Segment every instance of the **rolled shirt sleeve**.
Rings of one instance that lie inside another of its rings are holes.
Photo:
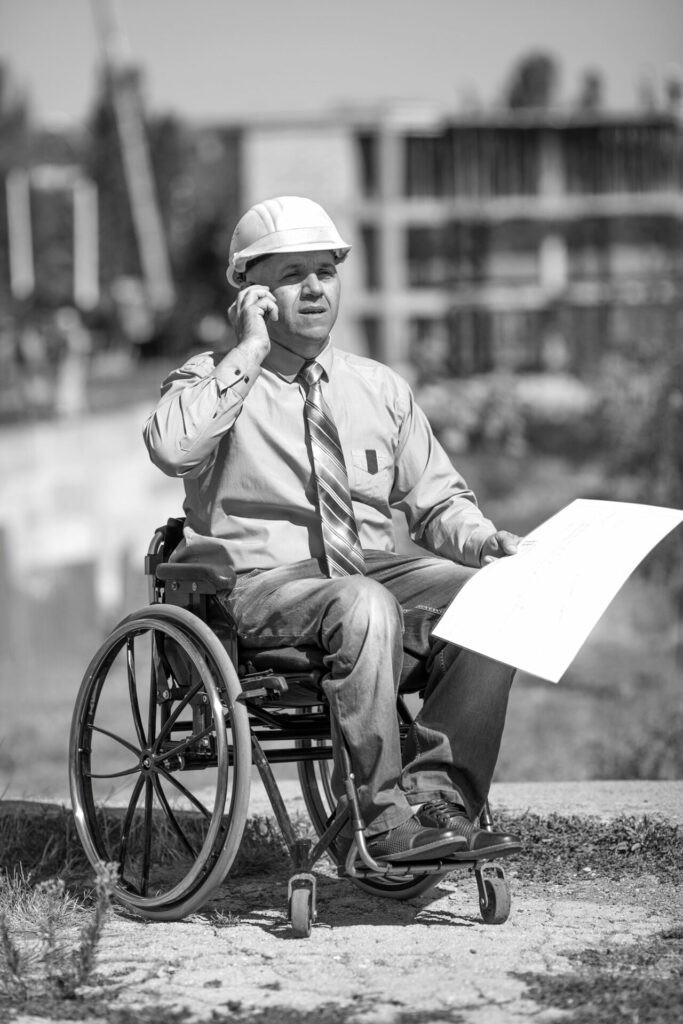
[[[215,354],[204,353],[193,358],[169,375],[162,384],[160,400],[143,428],[143,436],[152,462],[167,475],[181,477],[197,475],[207,467],[215,456],[217,445],[239,416],[244,400],[261,372],[260,364],[247,362],[236,348],[219,361]]]
[[[401,510],[405,514],[411,537],[418,544],[436,554],[469,566],[479,567],[482,546],[486,538],[496,531],[495,525],[485,517],[479,508],[474,494],[452,464],[446,453],[435,437],[424,413],[414,401],[412,393],[408,392],[407,405],[403,416],[392,496],[392,506]]]

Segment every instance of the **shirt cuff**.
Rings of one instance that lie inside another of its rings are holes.
[[[216,379],[221,396],[230,388],[231,393],[244,397],[249,391],[260,374],[262,368],[260,364],[247,361],[235,350],[231,350],[216,367],[211,375]]]
[[[490,521],[486,520],[471,532],[464,545],[465,564],[475,567],[481,567],[481,551],[484,543],[487,538],[496,532],[496,528]]]

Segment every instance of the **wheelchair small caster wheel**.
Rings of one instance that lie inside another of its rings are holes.
[[[295,937],[300,937],[305,938],[310,937],[313,917],[312,912],[312,894],[310,890],[306,888],[298,888],[293,891],[289,906],[289,915],[293,933]]]
[[[480,893],[480,909],[483,922],[490,925],[501,924],[505,923],[509,916],[511,908],[511,899],[509,887],[505,878],[497,877],[483,877],[482,882],[485,892],[485,900]]]
[[[306,938],[310,936],[312,925],[316,917],[315,884],[315,878],[307,873],[290,878],[289,889],[289,918],[294,936],[298,938]]]

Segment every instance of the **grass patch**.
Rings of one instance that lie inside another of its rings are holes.
[[[679,881],[683,871],[683,831],[679,826],[645,816],[641,818],[622,815],[610,822],[576,815],[565,817],[555,814],[545,817],[531,813],[520,816],[501,814],[496,816],[495,827],[521,835],[524,849],[511,860],[518,878],[560,883],[576,877],[588,869],[597,877],[618,878],[650,874],[662,881]]]
[[[683,829],[658,818],[621,816],[610,822],[583,816],[539,815],[531,813],[516,815],[501,813],[496,816],[495,827],[521,835],[524,850],[511,861],[518,878],[560,882],[577,877],[589,867],[596,875],[610,878],[651,874],[663,881],[677,881],[683,874]],[[20,871],[35,884],[58,875],[72,888],[88,884],[93,872],[81,848],[70,809],[48,805],[0,804],[0,869],[11,873]],[[253,816],[247,821],[239,853],[231,870],[232,878],[281,873],[289,864],[286,847],[274,819],[268,816]],[[155,817],[158,842],[154,848],[162,848],[169,863],[185,854],[163,816]],[[100,813],[101,827],[114,835],[121,826],[121,812],[103,809]],[[204,826],[199,816],[188,815],[182,826],[193,838],[191,830],[195,827],[199,836]],[[303,817],[294,824],[300,832],[307,830],[307,820]]]
[[[92,868],[84,854],[76,831],[71,810],[62,806],[31,804],[20,802],[0,802],[0,872],[20,872],[34,884],[58,876],[72,887],[82,886],[93,876]],[[254,816],[247,821],[239,853],[231,870],[232,876],[241,877],[280,870],[287,862],[286,847],[274,819],[264,816]],[[154,849],[163,849],[163,862],[171,864],[185,853],[163,814],[154,814]],[[122,815],[120,810],[101,809],[99,813],[100,829],[115,842],[121,827]],[[200,815],[182,814],[183,828],[191,841],[203,838],[205,826]]]
[[[0,870],[12,873],[19,871],[34,884],[58,876],[69,882],[77,878],[83,879],[92,876],[92,870],[79,842],[71,811],[61,806],[9,802],[0,804]]]
[[[91,910],[87,910],[67,892],[63,880],[54,878],[32,886],[30,877],[19,874],[0,876],[0,1008],[49,1014],[54,1010],[61,1016],[61,1004],[81,998],[81,990],[88,985],[93,974],[97,951],[107,915],[116,878],[116,868],[112,865],[100,864],[97,869]]]
[[[679,928],[658,935],[646,942],[603,949],[588,949],[567,955],[567,959],[575,969],[561,974],[524,973],[516,975],[528,985],[527,996],[545,1008],[564,1011],[563,1020],[570,1024],[667,1024],[680,1019],[683,969],[683,929]]]

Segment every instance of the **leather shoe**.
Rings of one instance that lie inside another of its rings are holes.
[[[462,838],[465,844],[464,848],[449,855],[448,859],[463,861],[504,857],[522,850],[521,840],[513,834],[482,829],[470,820],[464,806],[444,800],[429,801],[422,805],[417,813],[417,818],[425,827],[447,829]]]
[[[467,840],[450,829],[439,826],[434,827],[426,826],[414,816],[400,825],[386,832],[368,837],[366,843],[369,854],[374,859],[380,861],[402,861],[437,860],[450,857],[467,850]]]

